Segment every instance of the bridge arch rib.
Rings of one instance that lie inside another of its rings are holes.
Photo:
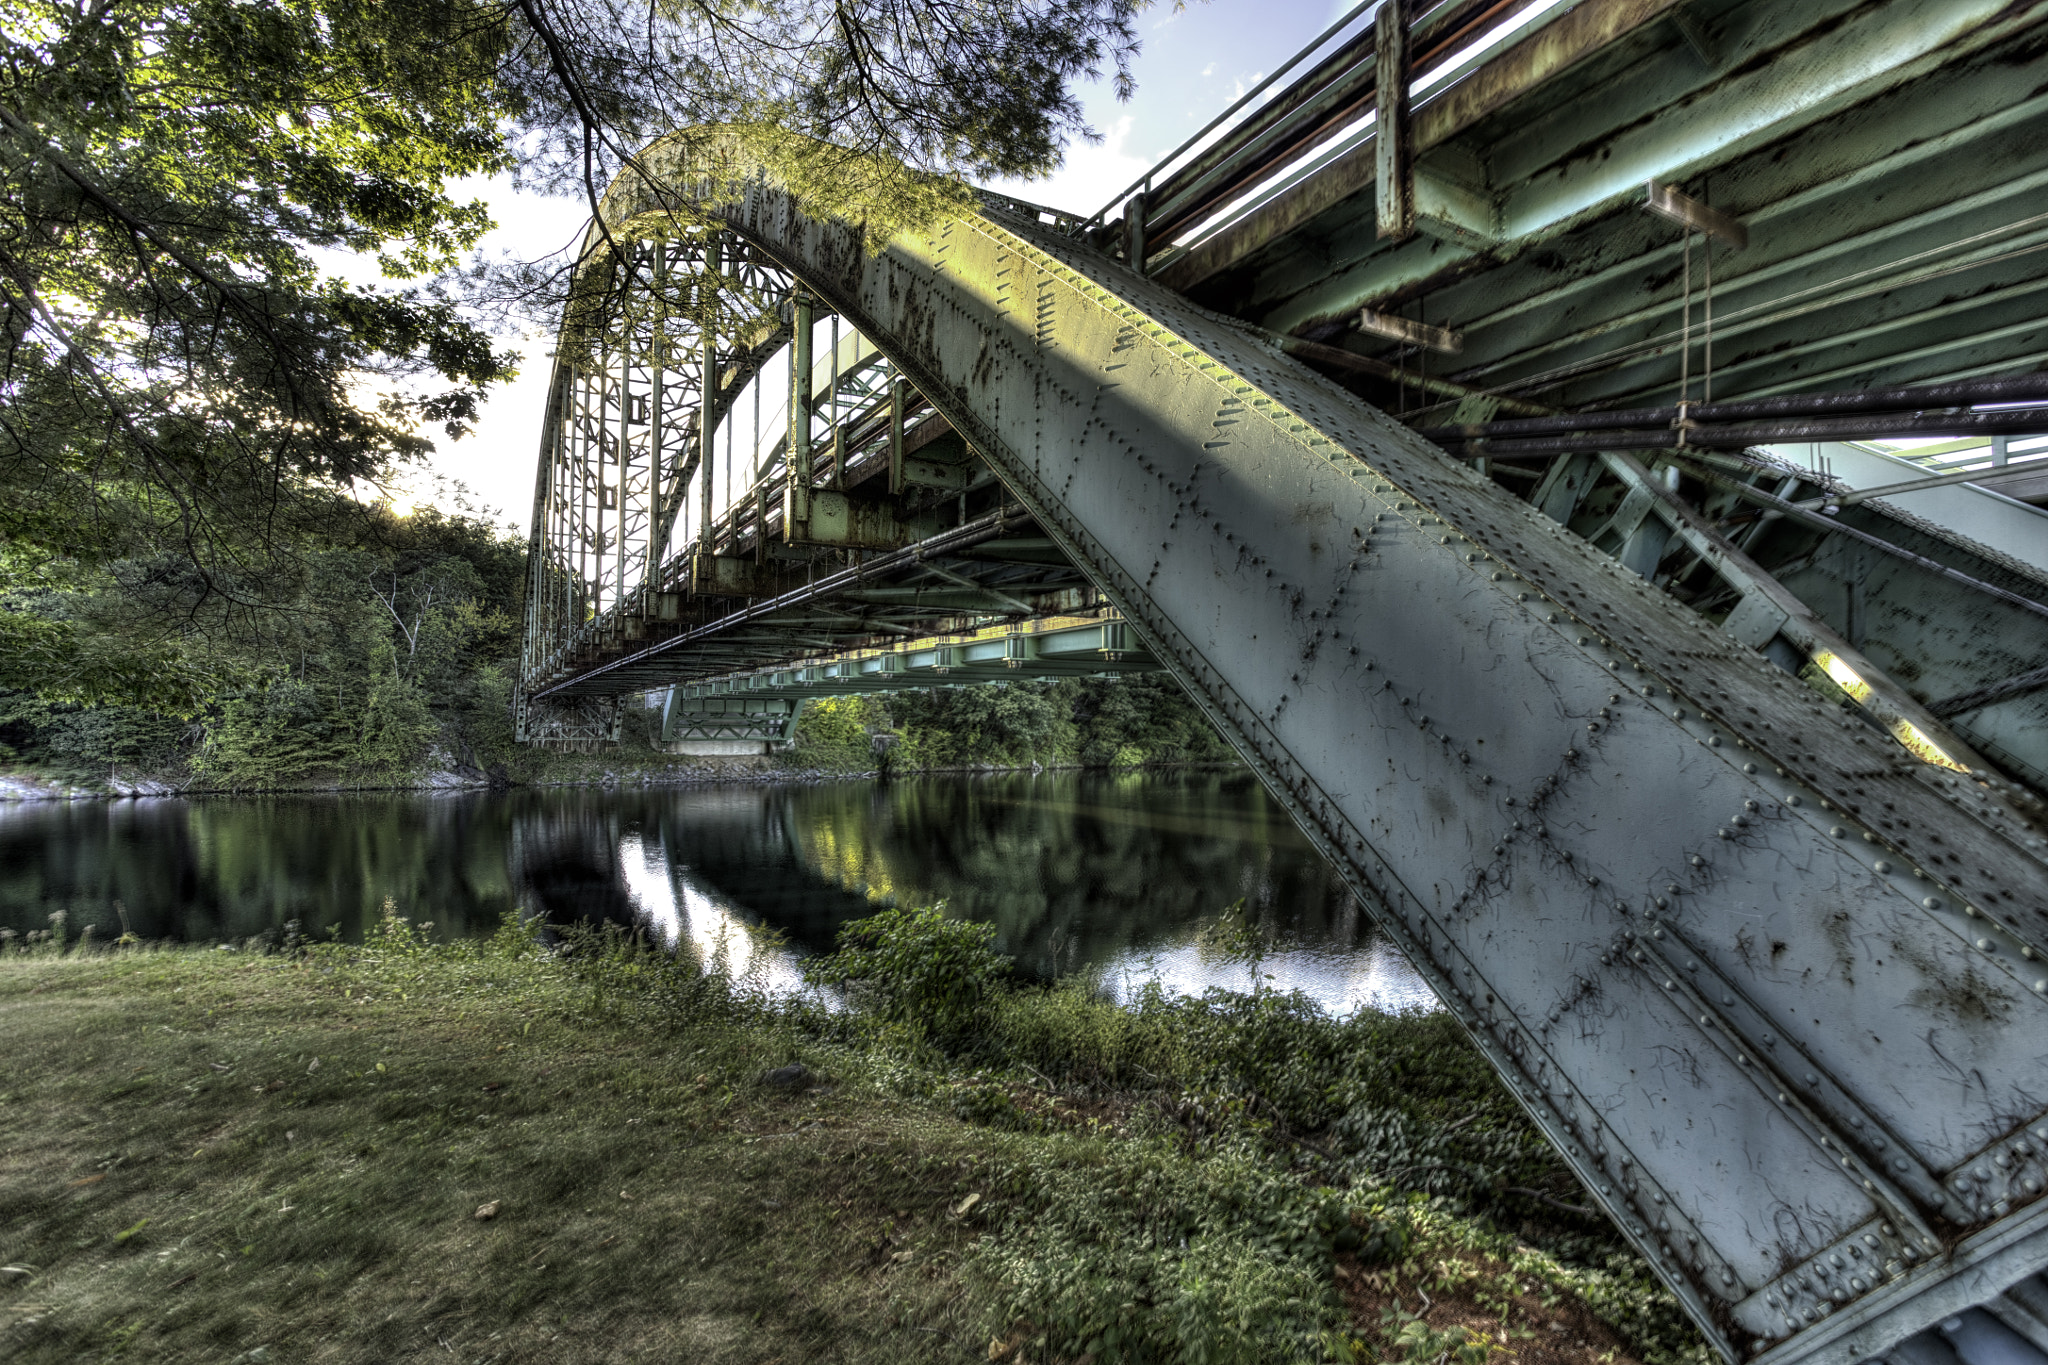
[[[1566,530],[1249,331],[998,203],[870,251],[855,228],[809,219],[715,132],[657,143],[604,200],[616,232],[667,210],[653,186],[679,187],[867,335],[994,468],[1011,494],[1088,574],[1351,883],[1608,1212],[1729,1357],[1857,1363],[2048,1266],[2048,860],[2030,805],[1993,778],[1910,759]]]

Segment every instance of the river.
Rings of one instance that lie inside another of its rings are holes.
[[[1203,951],[1197,931],[1239,898],[1277,933],[1277,949],[1258,966],[1272,987],[1303,990],[1330,1010],[1433,1008],[1428,989],[1254,779],[1240,770],[1110,774],[1061,772],[775,786],[159,799],[0,805],[0,925],[20,932],[48,927],[54,912],[104,942],[127,930],[142,939],[238,943],[298,920],[306,932],[357,939],[390,905],[450,936],[490,931],[515,907],[558,924],[581,919],[640,925],[789,987],[797,957],[828,948],[839,925],[884,906],[946,902],[951,912],[995,925],[998,944],[1026,978],[1087,975],[1121,998],[1155,980],[1174,993],[1251,985],[1250,968]]]

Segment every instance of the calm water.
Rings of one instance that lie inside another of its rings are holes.
[[[145,939],[240,940],[299,919],[308,930],[358,938],[389,897],[403,914],[455,935],[489,931],[514,906],[560,924],[579,919],[641,924],[787,985],[797,956],[829,947],[838,926],[884,905],[946,901],[954,913],[991,923],[1025,976],[1090,974],[1121,995],[1155,979],[1177,992],[1249,984],[1245,967],[1214,960],[1196,945],[1198,927],[1241,896],[1282,934],[1283,949],[1262,966],[1277,987],[1305,989],[1330,1008],[1430,1006],[1432,998],[1401,957],[1376,937],[1352,896],[1248,774],[1228,772],[1155,775],[1026,774],[775,788],[736,787],[654,792],[577,789],[425,795],[43,803],[0,806],[0,926],[42,929],[57,910],[105,940],[128,928]]]

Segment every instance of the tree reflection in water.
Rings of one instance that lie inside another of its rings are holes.
[[[1197,927],[1239,898],[1279,943],[1262,967],[1278,988],[1302,987],[1331,1007],[1428,1004],[1427,988],[1375,934],[1350,893],[1246,772],[1021,774],[778,787],[728,787],[662,791],[567,789],[482,793],[38,803],[0,808],[0,923],[21,930],[46,926],[53,910],[107,939],[122,931],[117,903],[143,939],[242,940],[298,919],[308,931],[359,937],[389,897],[402,913],[453,934],[487,932],[514,905],[553,926],[577,921],[643,925],[702,959],[723,935],[729,960],[758,951],[751,929],[772,926],[789,944],[756,965],[792,982],[791,955],[828,948],[839,926],[880,906],[945,900],[954,912],[992,923],[1025,978],[1094,973],[1119,993],[1154,978],[1177,990],[1251,983],[1245,967],[1208,958],[1194,945]]]

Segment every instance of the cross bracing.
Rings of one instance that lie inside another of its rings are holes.
[[[668,688],[664,703],[663,738],[670,741],[707,738],[742,738],[787,744],[802,704],[812,699],[941,687],[1036,681],[1073,677],[1118,677],[1158,672],[1164,666],[1143,648],[1112,609],[1085,616],[1043,615],[946,635],[903,640],[872,648],[846,651]]]
[[[1141,184],[1117,218],[1076,219],[1004,200],[873,249],[847,226],[814,221],[715,130],[666,138],[605,201],[612,233],[653,233],[680,202],[788,277],[795,352],[833,315],[881,358],[818,379],[816,354],[791,359],[789,440],[666,548],[655,595],[585,618],[525,680],[531,714],[659,687],[703,707],[796,707],[805,688],[859,689],[864,668],[925,639],[1110,612],[1181,683],[1370,908],[1607,1212],[1730,1359],[1979,1365],[1984,1351],[2048,1348],[2048,966],[2048,588],[2037,508],[1966,480],[1866,497],[1826,471],[1877,440],[2005,439],[2008,453],[2048,428],[2034,284],[2048,269],[2017,216],[2048,128],[2043,4],[1465,3],[1459,0],[1334,36],[1304,77]]]

